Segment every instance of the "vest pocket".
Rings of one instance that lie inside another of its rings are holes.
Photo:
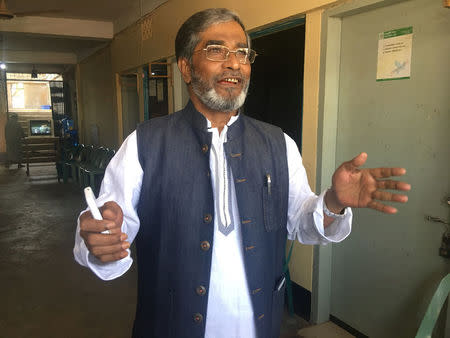
[[[270,174],[266,174],[265,181],[263,188],[263,210],[265,227],[267,231],[276,231],[281,227],[281,223],[279,217],[278,207],[277,209],[278,204],[279,192],[272,182],[272,178]]]
[[[271,338],[278,338],[280,334],[281,324],[283,314],[284,310],[284,297],[285,293],[286,283],[284,283],[280,289],[273,291],[272,300],[272,305]]]

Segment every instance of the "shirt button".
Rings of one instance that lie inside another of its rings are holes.
[[[203,320],[203,318],[202,314],[198,313],[195,313],[193,317],[194,322],[198,324],[200,324]]]
[[[210,248],[210,243],[208,241],[205,241],[201,242],[201,249],[204,251],[208,251]]]
[[[204,144],[202,147],[202,151],[203,153],[207,153],[209,148],[207,144]]]
[[[201,285],[196,288],[196,293],[200,296],[202,296],[206,294],[206,288],[203,286]]]
[[[212,215],[210,214],[205,214],[203,219],[205,223],[210,223],[212,220]]]

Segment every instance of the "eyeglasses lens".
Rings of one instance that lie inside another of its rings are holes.
[[[207,59],[214,61],[226,61],[228,58],[230,53],[235,53],[236,57],[241,64],[253,63],[257,53],[253,50],[245,48],[241,48],[234,51],[230,51],[226,46],[215,45],[211,45],[206,47],[206,55]]]

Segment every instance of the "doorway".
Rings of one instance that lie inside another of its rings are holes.
[[[162,60],[150,63],[149,66],[148,95],[148,103],[149,119],[167,115],[173,112],[173,87],[171,71],[171,64],[166,62],[166,60]]]
[[[298,147],[301,151],[302,127],[303,75],[304,59],[305,25],[301,25],[252,39],[252,47],[258,55],[253,65],[249,90],[244,109],[245,114],[265,122],[278,126],[297,143]]]
[[[243,109],[246,115],[265,122],[278,126],[295,141],[300,151],[302,146],[302,114],[305,38],[305,30],[304,19],[300,18],[285,22],[279,25],[251,34],[252,40],[252,47],[258,54],[255,62],[252,66],[251,80],[248,95]],[[311,310],[312,248],[296,243],[292,261],[296,261],[295,270],[290,267],[290,275],[292,282],[292,291],[294,312],[309,321]]]
[[[124,74],[120,76],[120,82],[122,102],[122,125],[123,139],[124,139],[135,130],[137,125],[140,121],[139,101],[138,88],[138,78],[136,73],[132,73],[130,74]]]

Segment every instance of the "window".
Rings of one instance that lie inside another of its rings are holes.
[[[7,73],[8,112],[52,112],[51,94],[49,81],[61,81],[62,77],[58,74],[38,74],[38,80],[31,79],[31,74]]]

